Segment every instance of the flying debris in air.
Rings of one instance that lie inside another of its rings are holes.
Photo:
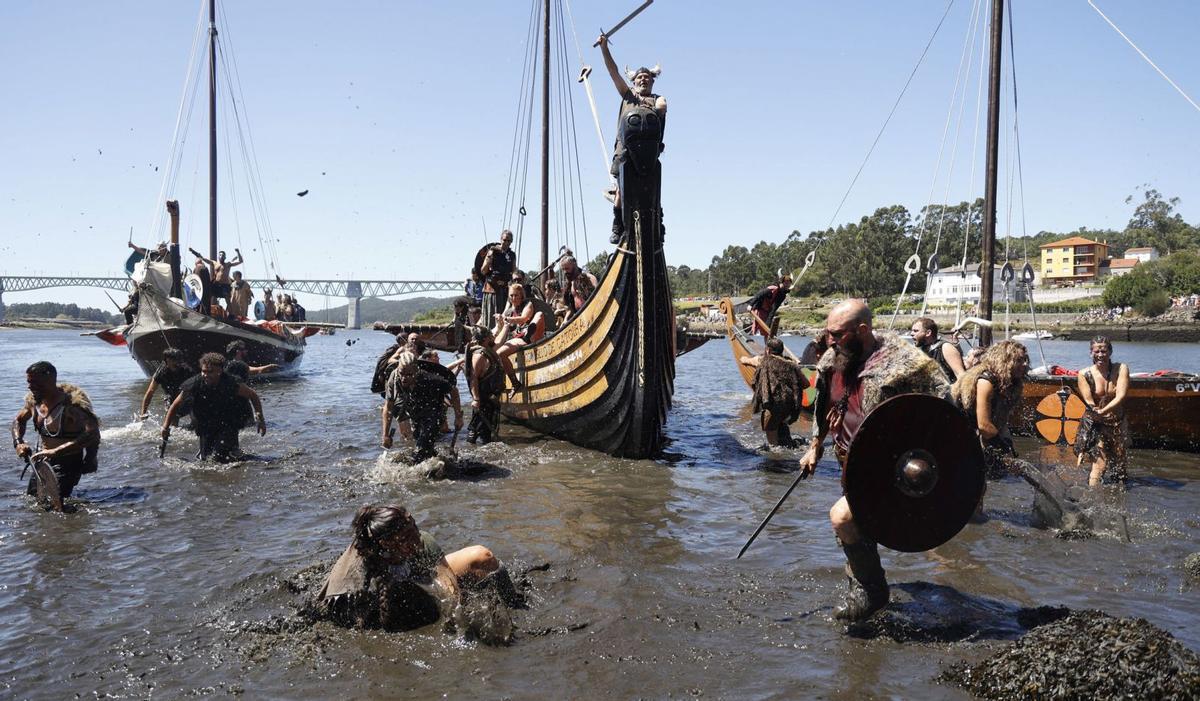
[[[286,285],[286,281],[282,279],[279,275],[274,275],[275,280],[280,287],[284,287]]]
[[[306,196],[308,194],[309,190],[308,191],[307,189],[297,193],[297,196],[302,197]]]

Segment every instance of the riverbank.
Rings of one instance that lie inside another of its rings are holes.
[[[0,322],[0,330],[15,329],[38,329],[42,330],[65,329],[95,330],[109,328],[110,324],[95,321],[72,319],[23,318]]]
[[[1046,314],[1037,316],[1037,329],[1049,331],[1056,338],[1064,340],[1089,340],[1098,335],[1106,336],[1115,342],[1154,342],[1187,343],[1200,342],[1200,322],[1173,319],[1168,321],[1137,318],[1118,321],[1104,320],[1080,322],[1078,314]],[[800,322],[784,313],[779,332],[810,337],[821,328],[806,321]],[[688,331],[713,331],[724,334],[724,322],[710,322],[687,318]],[[1012,318],[1011,329],[1013,333],[1033,330],[1034,326],[1029,316]],[[933,315],[942,330],[952,328],[954,324],[953,316]],[[894,328],[906,332],[915,317],[902,315],[897,320]],[[1003,337],[1004,321],[1001,315],[995,319],[994,334]],[[888,328],[890,316],[877,318],[877,328]]]

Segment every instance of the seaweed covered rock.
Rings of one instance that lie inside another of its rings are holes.
[[[958,664],[943,672],[938,680],[952,682],[983,699],[1067,699],[1090,698],[1119,699],[1192,699],[1200,697],[1200,657],[1174,639],[1170,634],[1142,619],[1122,619],[1094,610],[1082,610],[1037,628],[991,657],[975,665]]]
[[[1200,553],[1193,553],[1185,558],[1183,564],[1185,573],[1192,579],[1200,580]]]

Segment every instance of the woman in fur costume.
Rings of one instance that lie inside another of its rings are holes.
[[[1029,356],[1026,348],[1017,341],[1006,340],[994,344],[983,353],[978,364],[967,370],[954,384],[952,394],[954,401],[975,425],[984,448],[987,469],[989,477],[1000,477],[1007,471],[1005,464],[1006,458],[1017,457],[1008,426],[1012,413],[1021,401],[1024,380],[1029,368]]]

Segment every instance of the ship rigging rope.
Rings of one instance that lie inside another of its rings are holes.
[[[230,103],[236,124],[239,144],[246,175],[246,184],[251,203],[251,211],[255,219],[256,231],[262,252],[266,255],[269,270],[277,274],[281,274],[277,249],[257,155],[246,109],[246,102],[240,79],[236,55],[232,50],[232,37],[222,4],[220,8],[225,37],[219,41],[219,54],[225,73]]]
[[[983,87],[985,83],[985,74],[983,68],[987,42],[980,42],[980,67],[977,93],[971,164],[968,192],[973,194],[978,167],[978,142],[983,113]],[[969,202],[966,212],[966,216],[963,234],[962,255],[960,263],[960,283],[958,287],[959,294],[955,307],[955,326],[957,327],[961,320],[963,297],[965,291],[967,276],[966,264],[970,231],[971,218],[974,202]],[[981,276],[985,272],[977,268],[978,272]],[[991,270],[986,273],[991,275]]]
[[[946,221],[946,215],[960,141],[966,98],[966,92],[973,63],[974,45],[978,35],[978,24],[982,15],[982,0],[975,0],[964,38],[955,83],[948,106],[947,121],[948,125],[956,103],[958,104],[958,115],[955,121],[954,139],[945,181],[945,186],[938,215],[938,224],[934,247],[929,261],[927,282],[920,315],[926,316],[932,277],[938,273],[938,255]]]
[[[1200,111],[1200,105],[1194,100],[1178,85],[1144,52],[1091,0],[1087,0],[1089,5],[1154,69],[1163,78],[1198,111]]]
[[[954,86],[948,106],[937,158],[926,202],[932,203],[937,181],[941,170],[946,142],[953,119],[955,103],[958,102],[959,89],[964,83],[964,73],[969,74],[970,66],[966,60],[974,53],[968,46],[973,46],[974,28],[980,4],[977,0],[974,4],[968,31],[965,36]],[[927,266],[926,291],[922,301],[921,317],[925,315],[930,282],[937,271],[937,254],[939,250],[945,219],[945,214],[958,146],[962,115],[960,106],[946,182],[946,191],[942,202],[934,249]],[[930,211],[927,205],[920,220],[913,254],[905,265],[906,279],[897,297],[896,304],[888,329],[894,327],[904,298],[913,276],[921,270],[920,251]]]
[[[502,227],[511,230],[515,228],[516,250],[519,257],[523,235],[523,228],[526,215],[525,200],[532,121],[532,106],[536,81],[536,38],[540,15],[540,0],[531,0],[529,21],[525,43],[525,55],[516,111],[506,187],[504,208],[501,217]],[[512,221],[515,212],[521,217],[514,228]],[[519,199],[516,193],[520,188]]]
[[[564,192],[563,213],[570,226],[570,239],[565,226],[559,237],[560,249],[565,242],[572,241],[572,251],[580,251],[580,229],[582,229],[585,263],[589,260],[587,226],[582,184],[582,172],[579,159],[575,111],[570,75],[566,70],[568,59],[565,14],[560,0],[557,14],[558,34],[558,51],[560,62],[559,83],[560,141],[561,174],[567,175],[560,180]],[[575,197],[577,192],[579,197],[578,206]],[[569,200],[569,211],[565,208]]]
[[[590,68],[585,61],[576,31],[569,0],[564,0],[567,14],[578,56],[581,69],[580,80],[583,84],[587,95],[602,157],[602,162],[605,172],[609,174],[610,183],[615,186],[615,180],[607,170],[610,166],[611,157],[609,154],[600,121],[589,76]]]
[[[906,93],[955,1],[949,0],[947,6],[894,103],[887,117],[884,121],[861,164],[852,179],[850,184],[834,212],[826,228],[830,229],[855,186],[857,181]],[[824,240],[823,236],[818,241],[809,255],[804,267],[798,275],[797,280],[807,272],[815,258],[815,254]]]
[[[199,62],[196,60],[204,33],[205,4],[201,3],[185,73],[185,79],[174,129],[171,140],[171,149],[163,171],[159,194],[154,204],[149,231],[153,238],[164,240],[163,232],[165,228],[166,216],[163,204],[168,192],[174,191],[181,168],[183,159],[182,152],[198,89]]]

